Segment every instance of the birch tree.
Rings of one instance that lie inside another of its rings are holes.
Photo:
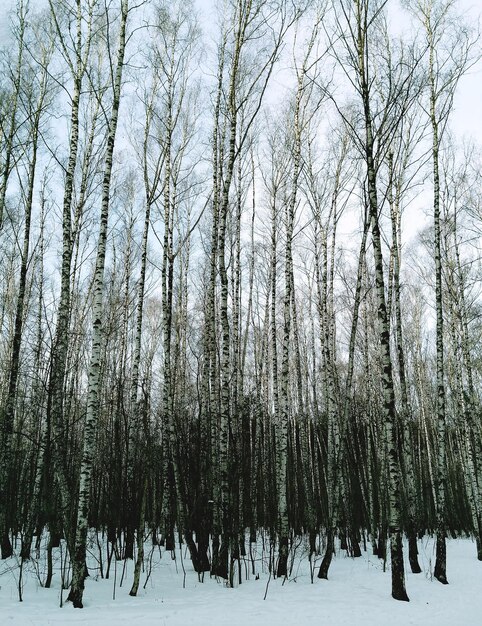
[[[96,426],[98,416],[99,376],[99,368],[102,345],[103,295],[104,276],[110,197],[110,186],[112,174],[113,158],[118,121],[126,43],[127,20],[129,11],[128,0],[122,0],[120,7],[119,39],[112,88],[112,103],[108,129],[107,145],[105,157],[102,190],[102,199],[96,261],[94,279],[94,298],[92,310],[93,325],[92,330],[92,345],[88,375],[88,389],[87,410],[84,427],[82,462],[80,470],[80,483],[79,487],[75,541],[75,550],[72,556],[72,581],[68,599],[77,608],[83,608],[82,600],[85,578],[87,574],[85,561],[92,465]],[[106,33],[107,38],[110,39],[111,33]]]
[[[27,286],[27,275],[31,251],[31,238],[33,207],[39,147],[42,128],[48,102],[49,74],[49,66],[52,55],[52,46],[51,42],[41,50],[40,68],[41,72],[37,81],[33,81],[29,89],[24,84],[23,95],[26,99],[25,106],[25,116],[29,123],[29,145],[26,146],[25,163],[17,163],[16,168],[18,172],[24,216],[24,229],[20,252],[19,280],[15,313],[14,327],[9,364],[8,389],[6,399],[1,414],[2,440],[0,470],[0,532],[2,536],[2,558],[7,558],[13,554],[8,534],[8,514],[7,505],[12,495],[11,484],[12,443],[14,426],[22,340],[26,306],[28,301]],[[23,66],[22,80],[33,79],[34,67]],[[20,18],[23,29],[25,16],[21,13]],[[26,183],[23,182],[23,175],[26,179]],[[22,38],[26,34],[22,30]],[[22,5],[19,11],[24,11]]]
[[[462,25],[458,27],[449,40],[446,36],[448,25],[454,26],[453,8],[454,4],[453,0],[420,0],[415,7],[415,12],[423,27],[427,48],[426,77],[427,77],[428,111],[432,133],[433,200],[435,280],[436,338],[437,378],[437,418],[438,444],[436,498],[437,516],[437,551],[434,575],[442,584],[447,584],[446,563],[445,522],[446,472],[446,414],[444,356],[444,317],[443,310],[441,240],[440,193],[440,155],[442,139],[452,107],[457,83],[470,63],[471,49],[473,45],[470,32]],[[455,40],[457,44],[457,54],[453,54]]]
[[[228,26],[222,37],[219,59],[219,67],[213,139],[213,208],[211,266],[219,271],[220,293],[219,314],[221,330],[221,343],[219,369],[219,494],[216,498],[215,517],[219,522],[213,534],[223,536],[220,549],[215,542],[213,559],[214,563],[213,571],[224,578],[228,575],[227,565],[232,523],[228,473],[229,428],[230,422],[231,335],[228,311],[229,289],[228,275],[226,267],[226,235],[230,213],[230,193],[236,162],[259,110],[285,34],[293,19],[283,1],[273,5],[261,0],[237,0],[230,10]],[[249,70],[247,63],[250,58],[251,41],[260,41],[261,36],[267,43],[258,50],[255,65]],[[238,140],[240,112],[246,110],[243,131]],[[212,268],[209,294],[213,298],[215,273]],[[225,67],[225,55],[229,48],[230,64]],[[209,305],[210,315],[214,315],[215,307],[212,301]],[[225,101],[221,101],[224,87],[226,91]],[[211,331],[213,326],[209,320]],[[211,335],[210,342],[215,338]]]
[[[353,6],[342,3],[342,18],[335,18],[344,44],[344,57],[353,73],[348,76],[360,105],[360,123],[364,132],[358,133],[354,128],[354,139],[365,163],[367,193],[373,248],[377,305],[378,330],[382,371],[381,384],[383,396],[383,415],[388,458],[387,463],[389,500],[388,507],[392,568],[392,595],[395,599],[408,601],[405,589],[401,527],[401,487],[400,462],[396,438],[396,416],[390,340],[389,322],[387,312],[382,243],[379,216],[379,194],[378,171],[381,162],[380,158],[388,148],[390,136],[396,128],[401,114],[411,101],[410,85],[416,63],[407,66],[404,51],[398,61],[389,54],[386,59],[387,67],[375,64],[373,55],[376,48],[374,28],[384,29],[384,10],[387,1],[356,0]],[[373,76],[376,67],[377,71],[386,71],[389,76],[386,86],[387,91],[378,101]]]
[[[80,0],[67,4],[49,0],[49,5],[58,40],[57,42],[64,62],[67,66],[72,80],[72,90],[70,114],[70,133],[67,164],[65,170],[65,176],[62,217],[62,246],[61,283],[55,337],[52,348],[51,369],[49,385],[49,417],[55,437],[54,455],[55,477],[60,490],[65,529],[72,545],[70,522],[71,505],[65,460],[61,447],[64,436],[64,390],[67,361],[69,327],[71,312],[71,274],[74,245],[74,237],[72,223],[72,213],[74,202],[74,180],[78,160],[79,140],[79,119],[82,87],[88,65],[92,40],[92,23],[96,1],[89,2],[86,9]],[[71,34],[74,47],[70,49],[63,26],[68,19],[70,28],[76,28]],[[87,27],[83,28],[85,20]]]

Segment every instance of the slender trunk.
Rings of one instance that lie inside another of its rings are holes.
[[[289,525],[287,492],[288,486],[287,466],[288,462],[288,434],[290,415],[289,375],[290,371],[292,309],[291,304],[294,297],[292,276],[293,272],[293,263],[292,246],[295,212],[301,161],[301,137],[300,114],[303,85],[302,75],[299,75],[294,114],[294,127],[293,172],[289,202],[286,208],[286,242],[284,275],[285,279],[285,291],[283,305],[283,336],[280,383],[279,422],[277,448],[278,462],[278,516],[279,552],[277,572],[277,577],[286,577],[287,573]]]
[[[85,419],[82,458],[80,473],[75,544],[75,551],[72,557],[72,581],[68,600],[73,602],[74,607],[82,609],[82,602],[85,578],[87,573],[85,564],[91,480],[98,413],[100,366],[102,343],[103,293],[108,221],[113,157],[120,102],[126,38],[126,30],[128,11],[128,0],[122,0],[119,42],[113,92],[113,99],[111,115],[109,123],[102,192],[102,201],[96,263],[94,277],[94,298],[92,316],[93,320],[91,353],[88,374],[88,386],[87,413]]]
[[[365,156],[367,175],[368,196],[373,248],[377,305],[378,331],[382,369],[383,414],[385,431],[385,438],[388,454],[388,519],[392,567],[392,597],[397,600],[408,601],[405,584],[402,544],[401,519],[401,482],[399,460],[396,438],[396,422],[395,401],[390,344],[389,323],[385,297],[385,288],[377,190],[377,182],[374,155],[373,125],[370,104],[370,90],[366,67],[367,37],[365,18],[357,0],[358,36],[357,43],[359,78],[364,114],[365,130]]]
[[[54,475],[60,491],[61,513],[70,553],[73,553],[73,530],[71,526],[72,503],[71,488],[67,479],[67,465],[64,445],[66,438],[64,402],[64,390],[66,379],[71,303],[72,282],[71,269],[73,252],[72,211],[75,171],[78,159],[79,137],[79,114],[82,84],[90,48],[90,13],[85,47],[85,57],[82,59],[82,14],[80,0],[77,0],[75,62],[75,67],[67,56],[73,79],[73,91],[71,100],[70,123],[69,156],[65,176],[62,216],[62,249],[60,294],[55,335],[52,346],[51,365],[47,411],[51,423],[54,436],[53,453]],[[58,29],[59,28],[53,6],[50,2],[51,11]]]
[[[402,322],[400,274],[401,253],[400,236],[400,210],[401,180],[394,181],[393,153],[389,153],[390,180],[389,201],[390,207],[392,231],[393,285],[393,297],[395,316],[395,326],[396,348],[401,395],[400,435],[403,441],[403,450],[406,484],[406,495],[408,519],[407,533],[409,540],[409,560],[412,573],[421,573],[421,568],[418,562],[416,518],[414,461],[411,444],[410,427],[411,410],[409,399],[405,361],[405,355]],[[396,190],[394,195],[392,187]]]
[[[137,529],[137,557],[135,566],[133,583],[129,595],[132,596],[136,596],[139,588],[141,570],[143,565],[144,557],[144,538],[145,516],[146,503],[147,479],[144,479],[142,489],[141,503],[138,528]]]
[[[17,387],[20,369],[21,346],[23,335],[24,316],[27,296],[27,273],[29,261],[31,224],[40,126],[47,86],[47,73],[44,73],[37,107],[33,112],[32,125],[30,131],[32,140],[31,155],[28,167],[27,188],[24,199],[25,205],[25,219],[17,299],[15,311],[14,328],[10,357],[7,394],[5,404],[0,422],[2,429],[0,464],[0,527],[2,554],[2,559],[12,556],[13,550],[8,537],[9,524],[7,503],[12,501],[13,494],[9,488],[12,466],[13,439],[15,416],[15,408],[17,396]]]
[[[436,334],[436,368],[437,390],[437,422],[438,442],[436,503],[437,525],[436,561],[433,575],[443,584],[447,584],[446,565],[445,521],[446,458],[445,439],[446,421],[444,371],[444,358],[443,335],[444,330],[443,313],[441,242],[440,201],[439,146],[439,131],[436,110],[437,101],[434,71],[434,42],[430,40],[429,59],[430,103],[430,117],[432,129],[433,188],[434,230],[435,284]]]

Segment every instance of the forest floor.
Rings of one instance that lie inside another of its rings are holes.
[[[39,582],[44,580],[46,568],[43,558],[25,564],[22,583],[23,603],[18,602],[19,562],[14,558],[0,562],[0,624],[46,626],[50,625],[153,626],[268,626],[272,625],[297,626],[316,624],[322,626],[357,625],[422,626],[482,626],[482,563],[476,560],[475,543],[469,539],[447,540],[447,571],[450,585],[444,587],[430,576],[434,563],[434,541],[427,537],[419,542],[419,560],[424,573],[412,575],[406,562],[406,584],[411,603],[397,602],[390,597],[390,571],[383,572],[383,563],[372,555],[370,547],[360,558],[349,558],[343,550],[338,550],[332,562],[328,581],[315,578],[312,585],[306,544],[301,543],[293,556],[291,576],[285,581],[270,578],[267,565],[268,556],[258,544],[253,553],[255,571],[259,578],[252,574],[252,563],[248,557],[242,565],[242,583],[231,589],[207,575],[200,583],[187,555],[176,550],[176,560],[162,549],[146,544],[146,569],[141,576],[141,582],[137,598],[129,596],[134,566],[132,561],[127,561],[121,586],[124,563],[113,559],[109,579],[101,579],[93,570],[86,582],[83,610],[75,609],[68,602],[60,609],[61,594],[64,602],[68,592],[60,590],[60,550],[54,551],[54,573],[52,587],[46,590]],[[152,555],[150,576],[144,589],[148,568],[148,555]],[[321,560],[320,556],[316,562],[316,571]]]

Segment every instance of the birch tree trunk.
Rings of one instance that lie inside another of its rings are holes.
[[[442,266],[441,243],[440,186],[440,159],[441,139],[451,111],[456,87],[470,60],[470,51],[473,44],[470,40],[470,29],[463,23],[454,27],[451,14],[454,4],[453,0],[418,0],[415,7],[415,12],[422,25],[426,39],[428,56],[426,75],[429,101],[428,112],[432,134],[433,209],[435,280],[436,342],[437,427],[438,450],[437,454],[436,493],[437,543],[434,576],[443,584],[447,584],[445,535],[446,531],[446,485],[447,481],[446,454],[446,411],[444,353],[443,273]],[[451,41],[446,40],[446,31],[450,32]]]
[[[446,423],[444,371],[444,334],[441,249],[439,153],[439,134],[438,121],[436,115],[436,99],[434,79],[433,42],[429,49],[430,116],[432,131],[433,184],[434,234],[435,290],[436,325],[436,356],[438,445],[437,468],[437,502],[437,538],[436,559],[434,575],[441,583],[447,584],[446,567],[445,511],[446,467],[445,435]]]
[[[35,369],[37,376],[33,391],[33,401],[39,410],[37,415],[38,427],[38,448],[36,452],[34,478],[33,482],[30,508],[27,515],[25,533],[22,539],[21,558],[26,560],[30,558],[31,548],[35,527],[39,519],[40,497],[45,465],[47,444],[48,440],[46,422],[41,413],[44,402],[46,384],[42,376],[44,368],[42,362],[46,360],[45,349],[43,345],[44,281],[45,227],[45,219],[46,193],[44,179],[40,195],[40,229],[38,247],[38,261],[36,267],[38,274],[38,293],[37,328],[37,334],[35,356]]]
[[[85,17],[80,0],[76,0],[76,35],[74,53],[72,59],[62,32],[62,26],[57,17],[58,5],[54,0],[49,0],[49,5],[64,59],[68,66],[73,82],[73,91],[71,99],[70,122],[69,155],[65,175],[62,215],[62,252],[60,293],[55,334],[52,346],[51,365],[49,384],[48,420],[51,424],[54,436],[53,455],[55,479],[59,487],[61,502],[61,513],[70,550],[73,550],[73,530],[71,526],[71,517],[73,509],[70,486],[67,479],[67,470],[64,450],[61,443],[65,441],[64,406],[64,390],[66,375],[69,335],[69,326],[71,314],[71,271],[73,251],[72,213],[75,171],[78,159],[79,139],[79,115],[82,86],[90,54],[92,19],[95,2],[91,3],[89,13]],[[82,36],[84,18],[87,22],[87,31],[85,41]]]
[[[68,600],[72,602],[75,608],[83,608],[82,602],[86,572],[86,549],[93,455],[99,407],[98,405],[99,389],[100,361],[102,345],[103,293],[110,195],[113,158],[120,102],[124,61],[128,12],[128,0],[121,0],[119,43],[113,87],[113,97],[111,113],[109,121],[102,190],[102,201],[94,280],[94,298],[92,312],[93,323],[92,332],[92,345],[88,375],[88,387],[87,410],[84,427],[82,460],[80,474],[75,542],[75,550],[72,556],[72,581]]]
[[[453,228],[451,233],[453,240],[452,245],[454,252],[454,264],[448,258],[444,261],[449,268],[453,267],[450,278],[451,296],[450,300],[452,317],[452,334],[460,337],[459,341],[460,347],[459,354],[453,356],[460,369],[455,375],[461,386],[461,403],[464,422],[462,426],[462,445],[461,456],[466,459],[467,469],[464,473],[468,500],[471,512],[473,529],[476,542],[478,560],[482,561],[482,515],[481,511],[482,495],[482,489],[477,477],[477,469],[481,467],[482,461],[480,457],[480,439],[478,435],[477,418],[477,395],[474,383],[474,366],[470,346],[470,339],[468,319],[469,315],[466,294],[467,288],[459,238],[459,213],[464,199],[460,198],[457,182],[453,182],[454,189],[447,189],[447,196],[453,196]],[[462,180],[466,179],[465,169],[462,173]]]
[[[415,496],[414,456],[411,449],[410,423],[411,415],[406,370],[402,320],[400,272],[401,256],[400,229],[401,217],[401,201],[403,178],[407,164],[409,145],[405,149],[405,156],[402,155],[401,172],[397,177],[393,161],[393,153],[389,152],[389,178],[390,182],[389,197],[392,231],[393,285],[393,297],[395,317],[395,326],[396,348],[401,395],[401,431],[399,435],[403,441],[403,453],[405,464],[408,523],[407,532],[409,543],[409,559],[412,573],[422,573],[418,560]]]
[[[3,559],[12,556],[13,552],[12,546],[8,536],[9,524],[8,514],[9,504],[12,500],[13,494],[9,486],[11,476],[13,432],[14,428],[18,382],[26,302],[28,297],[27,288],[27,273],[29,262],[33,202],[39,141],[41,129],[40,125],[44,110],[48,80],[47,72],[51,54],[51,49],[42,58],[45,69],[41,76],[37,103],[32,101],[35,96],[31,87],[28,96],[31,101],[27,105],[27,114],[31,119],[30,133],[31,143],[31,151],[27,165],[27,185],[25,190],[20,182],[24,204],[24,229],[19,276],[19,281],[14,323],[14,331],[11,348],[6,401],[0,419],[1,433],[0,476],[0,526],[2,555]]]
[[[237,0],[231,17],[233,38],[226,93],[226,108],[224,116],[217,117],[220,111],[216,106],[215,126],[222,120],[226,129],[226,153],[215,144],[214,164],[219,169],[214,171],[213,207],[213,237],[217,234],[216,257],[220,283],[219,313],[221,332],[219,367],[219,379],[220,391],[218,437],[219,471],[219,493],[215,499],[215,517],[220,514],[222,542],[213,572],[227,579],[227,561],[232,532],[232,507],[228,472],[231,420],[231,334],[228,310],[229,292],[226,252],[227,235],[230,224],[230,194],[235,165],[260,107],[287,26],[285,11],[281,11],[279,31],[270,31],[270,42],[254,69],[247,71],[244,65],[244,50],[249,47],[254,26],[262,31],[267,24],[263,11],[268,5],[264,0]],[[226,33],[222,48],[218,89],[222,90]],[[240,125],[241,111],[249,104],[252,108],[242,127]],[[214,136],[217,141],[220,133],[215,127]],[[211,269],[213,269],[213,260],[211,256]],[[224,155],[224,162],[219,158]]]
[[[364,142],[370,220],[371,224],[377,305],[378,331],[382,371],[383,415],[388,458],[388,484],[389,500],[388,504],[392,578],[392,597],[397,600],[408,601],[405,584],[402,543],[401,520],[401,483],[399,459],[396,437],[396,424],[395,401],[390,344],[389,324],[385,296],[385,287],[377,189],[377,176],[374,155],[373,125],[370,96],[370,82],[367,64],[368,40],[368,8],[369,0],[355,0],[356,22],[356,40],[358,60],[358,77],[360,93],[363,108],[365,133]]]
[[[291,338],[293,286],[293,263],[292,246],[294,223],[301,163],[301,111],[305,72],[304,65],[298,74],[293,121],[293,135],[292,176],[289,200],[286,209],[286,243],[284,265],[285,291],[283,301],[283,332],[280,381],[279,412],[279,419],[277,443],[278,467],[277,487],[278,491],[278,523],[279,551],[277,571],[277,577],[287,577],[289,525],[287,492],[288,486],[288,435],[290,416],[290,372]]]
[[[326,396],[328,428],[327,447],[327,518],[326,522],[327,534],[327,544],[325,554],[318,573],[318,578],[327,579],[333,553],[338,511],[338,500],[340,496],[343,502],[343,477],[339,476],[341,450],[340,407],[337,397],[336,365],[333,351],[335,343],[334,332],[334,313],[332,305],[333,293],[333,265],[335,253],[337,206],[341,183],[341,172],[345,155],[343,149],[341,155],[336,165],[334,180],[334,186],[331,196],[330,212],[326,226],[321,225],[323,253],[322,272],[320,272],[320,260],[318,251],[315,247],[316,276],[318,299],[318,311],[320,323],[322,350],[326,381]],[[328,248],[327,235],[331,219],[333,227],[331,257],[332,262],[330,272],[328,268]],[[320,220],[319,213],[315,218]]]

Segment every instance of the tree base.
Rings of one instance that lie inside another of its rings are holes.
[[[334,536],[333,531],[329,530],[327,533],[327,542],[325,554],[321,563],[318,574],[318,578],[328,580],[328,574],[329,568],[331,564],[334,547]]]
[[[480,531],[479,534],[476,538],[477,558],[480,561],[482,561],[482,543],[480,539]]]
[[[422,572],[421,568],[418,561],[418,551],[416,534],[414,533],[409,535],[409,560],[412,573],[417,574]]]
[[[437,533],[436,554],[436,561],[434,571],[434,577],[442,584],[448,584],[446,569],[446,545],[445,534],[442,532]]]
[[[72,602],[74,608],[83,608],[82,598],[83,594],[83,590],[75,589],[71,588],[71,589],[67,598],[67,602]]]
[[[449,584],[445,574],[435,574],[434,572],[434,576],[440,583],[445,585]]]
[[[13,553],[13,549],[8,533],[4,533],[2,538],[1,545],[1,556],[2,560],[12,557]]]
[[[398,601],[403,601],[408,602],[410,601],[405,589],[400,589],[402,590],[394,591],[392,589],[392,598],[393,598]]]
[[[225,537],[223,537],[219,546],[219,539],[218,542],[218,549],[215,550],[213,549],[213,562],[211,570],[211,574],[217,577],[219,577],[225,580],[228,580],[228,550],[229,540]],[[213,547],[215,542],[213,538]]]
[[[403,556],[402,539],[401,533],[399,529],[392,529],[390,532],[390,546],[391,562],[392,584],[392,596],[395,600],[408,602],[409,598],[406,592],[405,585]]]
[[[280,538],[279,553],[278,563],[277,568],[277,577],[287,577],[288,548],[288,537],[284,537]]]

